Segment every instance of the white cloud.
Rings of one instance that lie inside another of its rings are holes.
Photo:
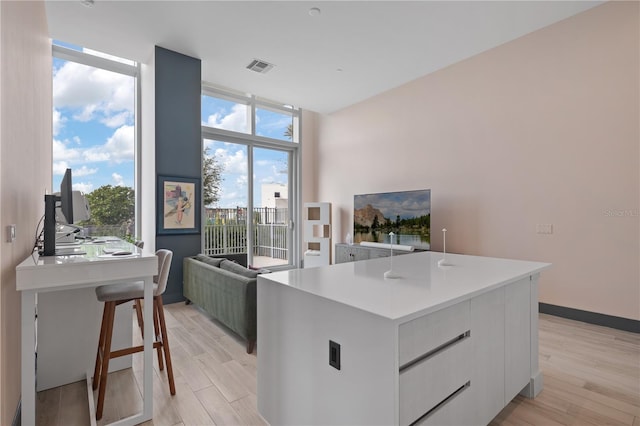
[[[53,73],[53,101],[55,109],[69,108],[74,110],[82,109],[74,114],[74,118],[80,121],[86,121],[96,118],[109,120],[113,116],[126,111],[129,117],[133,117],[134,101],[135,92],[134,87],[134,78],[129,76],[72,62],[67,62]]]
[[[53,109],[53,125],[52,129],[54,137],[55,136],[57,136],[59,132],[64,126],[67,120],[67,118],[63,116],[62,115],[60,111],[54,108]]]
[[[116,162],[131,161],[134,159],[134,138],[135,140],[134,126],[124,125],[116,130],[111,138],[110,137],[105,145],[106,150],[111,153],[111,160]]]
[[[54,175],[63,175],[67,168],[72,168],[72,172],[73,178],[92,175],[98,172],[98,168],[89,168],[84,165],[79,168],[72,167],[68,162],[64,161],[55,161],[52,166]]]
[[[73,176],[76,177],[86,176],[91,175],[97,173],[98,169],[96,168],[89,168],[85,165],[81,166],[83,167],[73,169]]]
[[[220,200],[218,201],[217,205],[223,208],[233,208],[238,206],[242,207],[246,207],[247,201],[246,193],[239,192],[233,191],[235,192],[230,192],[221,194]]]
[[[114,172],[113,174],[112,172],[112,177],[115,186],[125,186],[123,176],[119,174]]]
[[[99,169],[90,167],[88,163],[105,162],[109,162],[117,164],[134,160],[134,126],[124,125],[114,131],[113,135],[103,144],[94,146],[87,148],[82,148],[80,139],[75,136],[71,142],[67,139],[63,141],[53,139],[53,171],[54,175],[62,175],[67,167],[72,167],[72,165],[83,165],[73,171],[74,175],[85,176],[97,173]],[[73,145],[80,145],[80,147],[69,147]]]
[[[278,164],[280,165],[272,165],[272,173],[277,176],[280,175],[287,175],[288,173],[288,169],[287,171],[286,165]]]
[[[126,161],[132,161],[134,158],[134,126],[125,125],[115,130],[113,135],[109,138],[105,144],[96,146],[86,149],[83,153],[84,160],[87,162],[93,162],[108,161],[118,163]]]
[[[246,176],[248,172],[247,158],[243,149],[238,149],[234,152],[230,152],[229,150],[223,148],[219,148],[215,150],[215,155],[221,163],[225,174],[243,174]]]
[[[93,191],[93,184],[91,183],[86,183],[82,182],[80,183],[73,183],[73,190],[81,191],[87,194]]]
[[[68,140],[62,141],[55,139],[53,141],[53,151],[52,151],[54,163],[64,161],[68,162],[72,162],[80,160],[82,156],[80,149],[76,148],[71,148],[67,147],[72,143]]]
[[[54,176],[55,175],[63,175],[65,172],[68,167],[69,169],[69,165],[67,162],[63,161],[57,161],[59,162],[54,162],[52,166]]]
[[[131,114],[128,112],[124,112],[111,116],[103,119],[100,121],[108,127],[113,128],[119,127],[127,123],[129,119]]]
[[[218,128],[232,131],[243,132],[247,132],[248,130],[247,126],[248,120],[248,109],[247,105],[240,104],[236,104],[232,107],[232,111],[230,114],[224,115],[220,112],[210,115],[204,124],[210,127]]]
[[[94,114],[98,106],[94,104],[89,104],[84,107],[80,112],[73,115],[72,118],[77,121],[83,122],[87,122],[92,120],[94,118]]]

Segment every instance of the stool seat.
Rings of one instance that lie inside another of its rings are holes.
[[[140,281],[136,282],[131,282],[114,285],[105,285],[97,287],[95,291],[98,301],[105,302],[125,300],[142,299],[144,296],[144,282]],[[154,282],[153,295],[157,295],[158,284]]]

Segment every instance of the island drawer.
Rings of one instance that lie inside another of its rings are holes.
[[[470,425],[479,424],[474,419],[473,396],[470,380],[457,389],[444,401],[427,414],[411,425],[414,426],[451,426]]]
[[[433,355],[419,361],[400,371],[399,380],[399,401],[400,425],[409,425],[424,416],[433,414],[453,400],[453,396],[471,380],[472,355],[471,350],[470,335],[467,336],[437,351]]]
[[[415,360],[446,343],[455,339],[462,335],[470,329],[469,318],[469,302],[465,301],[424,316],[414,319],[399,326],[398,336],[399,354],[399,366],[401,367]]]

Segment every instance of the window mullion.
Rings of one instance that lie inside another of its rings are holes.
[[[250,122],[251,132],[250,130],[251,135],[256,136],[256,107],[255,96],[251,96],[250,111]]]

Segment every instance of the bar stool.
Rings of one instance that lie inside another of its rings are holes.
[[[105,303],[94,372],[92,383],[93,390],[99,389],[96,410],[96,420],[102,419],[109,364],[110,359],[131,354],[145,350],[142,345],[118,350],[111,352],[111,344],[115,312],[116,306],[133,300],[138,301],[144,299],[144,283],[140,281],[127,283],[100,286],[96,288],[96,295],[98,300]],[[155,335],[153,345],[157,350],[159,369],[164,370],[162,352],[166,361],[168,381],[171,395],[175,395],[175,386],[166,328],[162,299],[162,295],[165,291],[173,254],[170,250],[161,249],[156,252],[158,259],[159,268],[158,275],[153,277],[154,284],[153,293],[153,314]]]

